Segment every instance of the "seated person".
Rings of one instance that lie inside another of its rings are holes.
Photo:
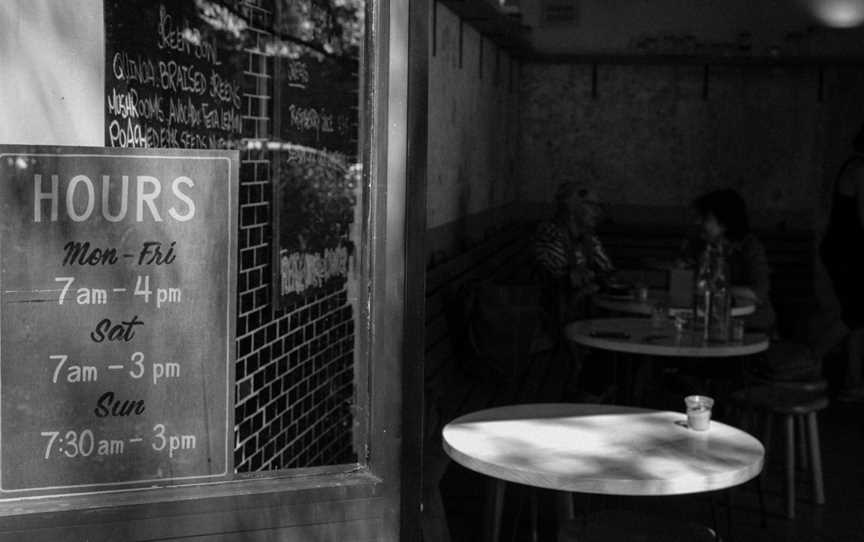
[[[590,315],[590,297],[608,282],[615,270],[595,232],[595,227],[602,215],[602,208],[596,193],[575,183],[561,183],[556,192],[554,217],[538,226],[533,241],[534,272],[541,284],[545,285],[543,302],[549,321],[546,330],[550,337],[561,337],[562,325]],[[566,392],[571,399],[593,402],[604,402],[604,394],[609,393],[606,375],[596,373],[601,370],[596,367],[584,375],[582,371],[583,361],[587,353],[568,342],[571,365]]]
[[[595,227],[602,214],[602,207],[595,192],[577,184],[568,182],[559,185],[555,196],[556,209],[553,218],[540,224],[534,236],[533,247],[535,267],[541,281],[549,286],[551,311],[560,324],[587,316],[589,296],[601,288],[613,274],[614,268],[595,232]]]
[[[755,235],[750,231],[746,203],[739,193],[733,189],[721,189],[701,196],[693,202],[693,208],[698,215],[699,238],[685,241],[682,251],[682,262],[696,265],[707,244],[716,243],[723,245],[729,276],[727,277],[732,295],[736,298],[755,302],[756,311],[746,318],[746,328],[770,333],[774,331],[775,315],[770,299],[770,272],[764,247]]]

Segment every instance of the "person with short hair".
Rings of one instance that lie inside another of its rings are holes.
[[[552,294],[559,305],[555,311],[561,324],[586,316],[590,296],[603,286],[613,274],[615,269],[595,231],[596,225],[604,214],[604,209],[596,192],[577,183],[565,182],[558,186],[555,197],[556,210],[552,219],[541,223],[536,230],[533,241],[533,249],[535,265],[543,282],[552,285]]]
[[[545,332],[557,342],[564,341],[570,354],[571,366],[565,393],[572,399],[590,402],[604,402],[612,393],[603,374],[582,373],[584,359],[588,354],[574,344],[563,340],[563,326],[570,322],[590,316],[592,294],[608,284],[615,269],[594,229],[606,212],[596,192],[576,183],[566,182],[558,186],[555,196],[555,212],[551,219],[540,224],[535,233],[532,245],[535,274],[544,288],[543,303],[547,318]],[[589,393],[588,388],[596,390]]]

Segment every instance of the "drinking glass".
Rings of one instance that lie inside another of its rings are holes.
[[[731,329],[730,333],[732,342],[741,344],[743,342],[745,329],[743,320],[734,317],[731,321]]]
[[[651,322],[653,327],[662,327],[668,318],[668,308],[666,304],[662,302],[658,301],[652,305],[651,318]]]
[[[692,395],[685,397],[685,401],[688,427],[697,431],[704,431],[709,429],[714,399],[710,397],[701,395]]]

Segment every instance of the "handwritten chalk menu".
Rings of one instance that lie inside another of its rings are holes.
[[[308,52],[295,58],[280,58],[280,84],[282,104],[280,135],[282,140],[331,153],[340,153],[349,157],[356,157],[358,150],[358,95],[359,87],[358,64],[353,59],[336,58],[312,52]]]
[[[242,28],[242,22],[228,10],[213,4],[183,0],[160,3],[149,0],[110,0],[105,2],[106,54],[105,82],[106,147],[164,148],[235,148],[241,136],[241,81],[244,61],[248,63],[248,54],[242,54],[242,47],[230,33],[218,30],[224,27]]]
[[[279,289],[283,306],[293,304],[300,295],[307,295],[322,287],[345,281],[353,266],[354,246],[349,237],[360,193],[360,168],[356,165],[358,152],[358,99],[359,81],[357,60],[328,56],[308,51],[303,53],[280,58],[279,85],[282,104],[279,134],[285,143],[279,156],[277,172],[277,204],[279,208]]]
[[[0,493],[83,491],[104,486],[175,484],[225,477],[230,469],[233,376],[237,171],[237,151],[185,151],[0,146],[0,302]]]

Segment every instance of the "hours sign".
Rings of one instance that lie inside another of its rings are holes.
[[[10,496],[32,493],[82,491],[105,487],[183,483],[226,477],[230,469],[229,453],[233,431],[231,395],[233,374],[237,171],[237,151],[188,151],[0,146],[0,447],[0,494]]]

